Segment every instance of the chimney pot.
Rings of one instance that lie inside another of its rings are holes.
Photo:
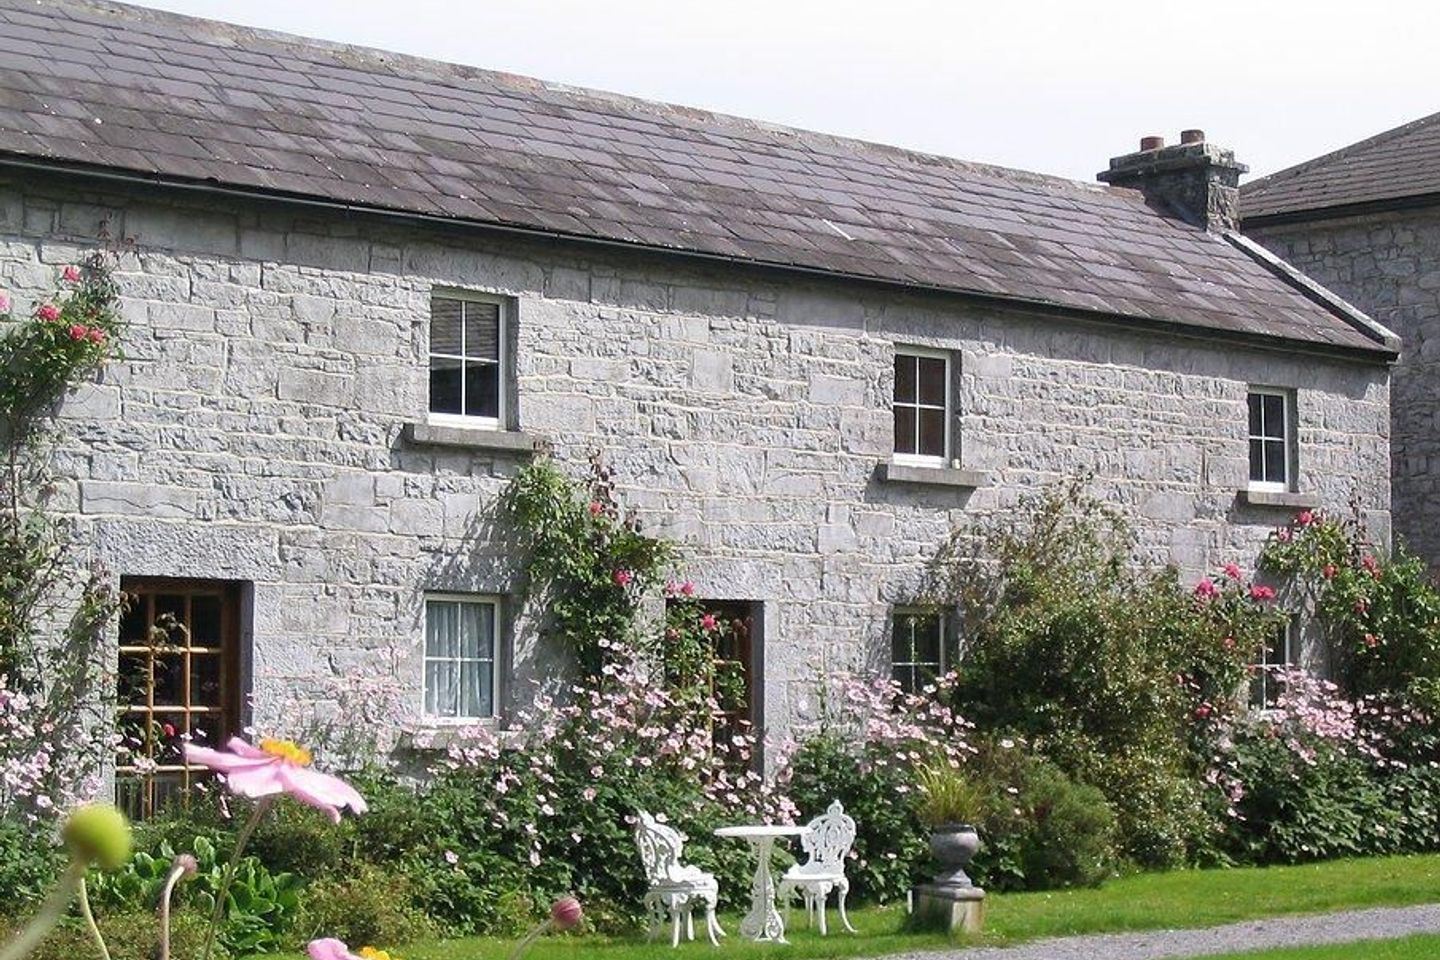
[[[1180,144],[1166,147],[1161,136],[1146,136],[1140,142],[1140,152],[1110,159],[1109,168],[1098,175],[1099,180],[1112,186],[1139,190],[1151,204],[1173,216],[1213,232],[1239,229],[1239,178],[1248,168],[1236,161],[1232,151],[1206,141],[1203,131],[1192,129],[1182,131]]]

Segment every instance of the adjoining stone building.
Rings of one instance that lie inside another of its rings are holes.
[[[245,721],[273,729],[296,707],[336,706],[347,687],[393,705],[418,730],[506,714],[558,669],[523,601],[521,560],[493,521],[496,497],[539,442],[576,475],[598,450],[646,527],[678,540],[700,593],[750,618],[750,709],[755,722],[777,731],[807,707],[819,672],[870,665],[910,679],[944,667],[952,651],[943,619],[903,620],[929,557],[953,527],[1001,514],[1047,482],[1092,472],[1097,490],[1134,519],[1145,555],[1197,578],[1229,560],[1251,564],[1265,535],[1299,508],[1361,500],[1377,533],[1388,530],[1389,379],[1396,338],[1231,232],[1239,165],[1200,136],[1112,160],[1109,186],[1074,182],[461,67],[104,3],[0,3],[0,280],[22,304],[34,302],[104,224],[139,243],[119,275],[129,324],[125,358],[69,402],[64,498],[83,543],[142,601],[120,632],[124,644],[167,609],[188,622],[205,669],[183,702],[152,715],[218,733]]]
[[[1432,568],[1440,567],[1440,117],[1437,113],[1247,184],[1242,190],[1243,231],[1398,334],[1406,346],[1394,373],[1391,402],[1392,501],[1396,535],[1428,561]]]

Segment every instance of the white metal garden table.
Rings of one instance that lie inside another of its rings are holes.
[[[751,887],[752,901],[751,908],[741,922],[740,929],[741,935],[758,942],[772,942],[785,943],[783,919],[775,904],[776,885],[771,870],[770,861],[775,839],[801,835],[804,831],[803,827],[778,825],[747,825],[717,828],[714,834],[719,837],[745,839],[756,853],[757,865]]]

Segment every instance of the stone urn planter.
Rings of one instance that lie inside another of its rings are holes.
[[[962,823],[946,823],[933,826],[930,837],[930,851],[940,868],[932,883],[937,886],[956,888],[971,888],[973,884],[966,870],[981,846],[979,837],[973,825]]]

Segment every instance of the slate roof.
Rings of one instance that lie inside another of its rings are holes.
[[[1133,191],[1025,173],[519,77],[93,0],[0,0],[0,160],[125,170],[163,181],[182,181],[620,243],[1009,299],[1139,320],[1391,356],[1394,345],[1230,242],[1154,211]]]
[[[1319,157],[1245,184],[1241,190],[1241,212],[1246,223],[1263,218],[1312,212],[1321,213],[1338,207],[1422,197],[1440,203],[1440,113],[1436,113]]]

